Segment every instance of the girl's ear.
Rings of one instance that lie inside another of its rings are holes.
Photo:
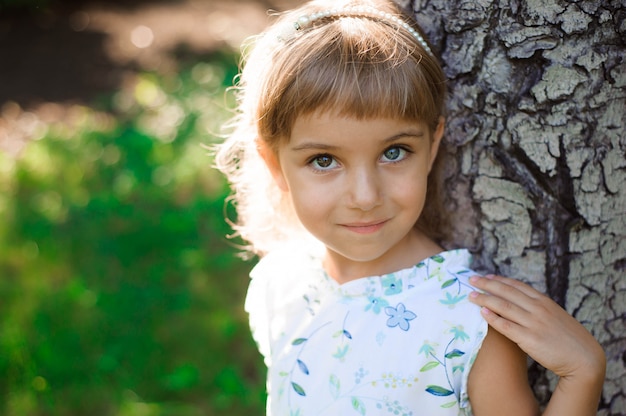
[[[257,146],[257,150],[259,154],[264,161],[272,176],[275,182],[281,191],[286,192],[288,191],[288,186],[282,171],[278,157],[277,153],[272,149],[262,140],[257,138],[256,140]]]
[[[445,118],[440,116],[436,130],[433,133],[431,144],[429,166],[429,173],[435,160],[438,153],[439,147],[444,134],[445,126]]]

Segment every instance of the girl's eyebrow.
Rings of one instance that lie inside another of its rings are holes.
[[[330,144],[322,143],[310,142],[307,142],[291,147],[291,151],[312,150],[310,149],[319,150],[333,150],[338,148],[340,146],[335,146]],[[383,140],[382,143],[389,143],[404,138],[413,138],[417,140],[422,139],[426,134],[421,130],[409,131],[401,132]]]
[[[401,132],[391,137],[384,140],[384,142],[392,142],[399,139],[404,138],[411,138],[420,139],[424,137],[426,133],[422,130],[409,130],[411,131],[407,131]]]
[[[291,150],[295,151],[308,150],[314,149],[315,150],[333,150],[338,148],[338,146],[336,146],[320,143],[310,142],[306,142],[299,145],[291,147]]]

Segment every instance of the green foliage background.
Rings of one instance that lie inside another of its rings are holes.
[[[220,174],[211,168],[211,159],[203,145],[213,142],[232,105],[224,91],[234,78],[236,57],[224,52],[167,77],[141,73],[136,84],[103,100],[98,111],[85,107],[74,107],[65,123],[39,126],[41,138],[28,144],[18,159],[0,154],[0,415],[250,415],[264,413],[264,370],[249,333],[243,304],[250,265],[237,258],[235,243],[224,237],[231,231],[224,220],[224,200],[229,192]]]

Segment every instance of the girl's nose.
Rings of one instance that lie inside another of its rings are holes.
[[[352,176],[352,179],[348,185],[348,190],[350,198],[350,203],[351,207],[366,211],[370,210],[380,205],[382,200],[382,191],[379,177],[376,172],[366,168],[356,170]]]

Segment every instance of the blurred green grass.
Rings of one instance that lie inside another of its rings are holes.
[[[237,258],[236,242],[225,238],[231,231],[224,220],[225,200],[229,191],[221,175],[213,169],[205,145],[214,142],[233,102],[225,92],[235,75],[237,55],[223,51],[170,75],[142,73],[134,84],[102,100],[96,109],[76,106],[71,110],[71,121],[39,126],[38,140],[31,141],[16,159],[0,152],[0,414],[5,415],[252,415],[264,413],[264,367],[249,334],[243,303],[250,265]]]

